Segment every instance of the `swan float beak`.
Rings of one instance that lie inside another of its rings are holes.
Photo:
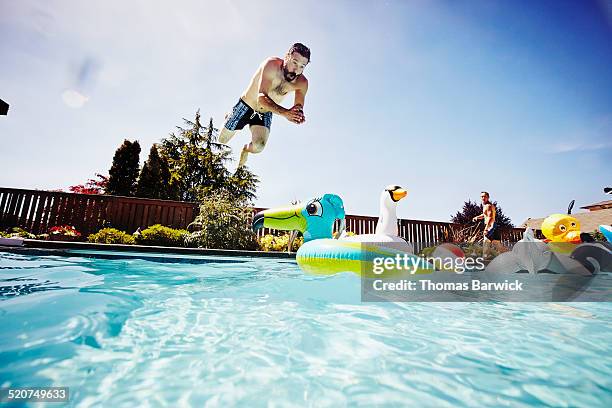
[[[407,196],[408,192],[405,189],[401,188],[397,188],[391,191],[392,198],[394,202],[397,202]]]

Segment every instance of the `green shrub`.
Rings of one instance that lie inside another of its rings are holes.
[[[188,235],[188,231],[180,229],[175,229],[157,224],[144,229],[140,234],[136,235],[135,236],[136,243],[141,245],[164,246],[169,246],[176,247],[185,245],[185,237]]]
[[[217,191],[202,199],[199,214],[188,229],[196,231],[188,235],[186,239],[187,246],[194,247],[245,250],[258,250],[257,236],[252,229],[252,209],[246,200],[237,199],[231,194],[225,191]]]
[[[266,252],[274,251],[275,252],[283,252],[287,251],[289,241],[290,233],[284,233],[286,234],[277,235],[267,234],[258,239],[259,247],[262,250]],[[303,244],[303,236],[300,232],[294,241],[290,252],[296,252]],[[357,235],[353,232],[349,231],[345,231],[345,236],[352,236]]]
[[[122,231],[118,230],[114,228],[104,228],[94,234],[90,234],[88,237],[88,241],[91,243],[119,244],[134,244],[135,240],[133,236]]]
[[[30,233],[23,229],[18,227],[14,227],[9,230],[10,231],[2,232],[0,230],[0,237],[7,238],[19,238],[32,239],[36,239],[35,235]]]
[[[259,243],[260,249],[267,252],[271,251],[282,252],[287,251],[289,240],[290,234],[284,234],[276,236],[271,234],[267,234],[259,239]],[[303,243],[303,237],[300,235],[294,240],[291,251],[295,253]]]

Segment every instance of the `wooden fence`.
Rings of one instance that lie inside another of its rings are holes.
[[[463,226],[454,223],[429,221],[406,219],[398,219],[398,226],[399,236],[412,243],[421,243],[427,245],[433,245],[442,242],[452,242],[453,232],[461,229]],[[378,219],[378,217],[346,215],[346,226],[347,230],[360,234],[374,233]],[[501,240],[505,242],[516,242],[522,238],[524,229],[518,228],[503,228],[501,231]]]
[[[0,188],[0,228],[20,227],[34,234],[48,233],[49,228],[59,225],[72,225],[85,236],[105,226],[109,226],[132,233],[139,227],[145,227],[156,224],[161,224],[176,228],[186,228],[189,223],[193,221],[197,207],[192,203],[173,201],[102,195],[92,195],[7,188]]]
[[[85,236],[98,231],[102,227],[109,226],[132,233],[138,228],[145,228],[151,225],[160,224],[175,228],[186,228],[194,219],[198,212],[197,203],[102,195],[92,195],[8,188],[0,188],[0,230],[18,226],[34,234],[47,233],[51,227],[59,225],[72,225]],[[461,227],[453,223],[400,219],[398,223],[399,235],[410,242],[432,244],[450,241],[451,231]],[[374,233],[378,217],[346,215],[346,230],[359,234]],[[514,228],[502,230],[502,241],[515,242],[522,238],[523,229]],[[269,233],[279,233],[268,229],[262,229],[257,232],[259,236]],[[263,208],[254,208],[255,213]]]

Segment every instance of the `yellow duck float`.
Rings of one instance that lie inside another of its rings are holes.
[[[553,214],[549,216],[542,222],[541,231],[552,250],[556,252],[567,253],[571,252],[575,247],[575,245],[582,243],[581,239],[580,222],[574,217],[570,216],[574,203],[573,199],[568,208],[568,214]]]
[[[554,214],[547,217],[543,222],[541,228],[543,235],[551,242],[581,243],[580,232],[580,222],[574,217],[562,214]]]

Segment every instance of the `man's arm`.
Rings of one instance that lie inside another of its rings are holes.
[[[294,106],[299,106],[303,108],[304,107],[305,97],[308,90],[308,82],[306,78],[302,78],[304,79],[300,82],[298,87],[296,88],[295,93]]]
[[[494,221],[493,212],[491,204],[486,204],[483,213],[483,215],[487,217],[488,221],[486,225],[485,226],[485,231],[489,231],[493,226]]]
[[[308,80],[304,77],[295,91],[294,107],[292,109],[298,108],[302,115],[300,122],[301,123],[305,122],[305,117],[303,111],[304,104],[306,95],[308,88]]]

